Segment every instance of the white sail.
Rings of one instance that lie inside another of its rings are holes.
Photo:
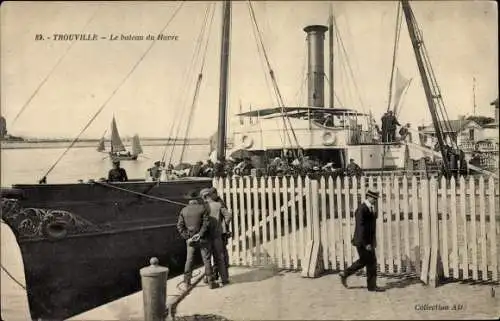
[[[99,142],[97,147],[97,151],[100,152],[106,151],[105,150],[105,139],[106,138],[102,137]]]
[[[138,155],[142,153],[143,153],[143,151],[142,147],[140,143],[139,137],[137,134],[133,136],[132,141],[132,154],[134,155]]]
[[[398,115],[400,108],[401,100],[405,92],[409,86],[411,82],[412,79],[406,79],[401,73],[397,67],[396,72],[396,73],[393,98],[393,110],[395,115]]]
[[[112,121],[111,146],[111,152],[114,153],[119,152],[126,151],[119,134],[118,131],[116,123],[114,116]]]

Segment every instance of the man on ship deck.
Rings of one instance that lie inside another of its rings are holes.
[[[121,168],[120,166],[120,162],[118,161],[113,161],[113,167],[108,173],[108,182],[124,182],[128,181],[127,173],[126,173],[125,169]]]
[[[152,181],[156,181],[160,179],[163,168],[161,167],[161,163],[160,161],[156,161],[154,164],[154,166],[148,169],[148,179],[149,177]]]

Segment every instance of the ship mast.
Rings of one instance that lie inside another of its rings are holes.
[[[329,81],[329,94],[330,108],[334,108],[334,62],[333,43],[334,45],[333,38],[334,34],[333,33],[333,14],[332,5],[330,2],[329,11],[329,27],[328,25],[329,31]]]
[[[439,120],[436,107],[435,100],[440,98],[440,94],[434,94],[430,84],[429,77],[423,57],[422,49],[423,41],[417,33],[416,29],[418,27],[408,0],[402,0],[402,6],[408,28],[409,35],[412,43],[419,71],[424,89],[428,105],[431,115],[442,158],[443,160],[443,165],[446,177],[450,174],[450,168],[446,151],[444,137]]]
[[[220,79],[219,100],[218,126],[217,137],[217,160],[222,161],[225,157],[226,133],[226,122],[227,100],[228,79],[230,40],[231,12],[231,2],[227,0],[223,2],[223,11],[221,49]]]

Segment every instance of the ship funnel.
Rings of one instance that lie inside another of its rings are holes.
[[[304,28],[304,30],[307,34],[308,54],[308,106],[313,107],[324,107],[324,34],[328,29],[328,27],[321,25],[311,25]]]

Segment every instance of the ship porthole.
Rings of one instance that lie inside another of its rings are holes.
[[[323,144],[329,146],[327,145],[331,145],[335,144],[336,138],[331,132],[325,132],[323,135],[322,140],[323,138]]]
[[[250,148],[252,146],[253,142],[252,138],[250,136],[244,135],[243,137],[242,135],[241,142],[243,147],[246,148]]]
[[[43,228],[43,232],[45,236],[51,239],[60,239],[66,237],[68,232],[66,226],[66,224],[59,222],[50,222],[52,223],[45,224]]]

